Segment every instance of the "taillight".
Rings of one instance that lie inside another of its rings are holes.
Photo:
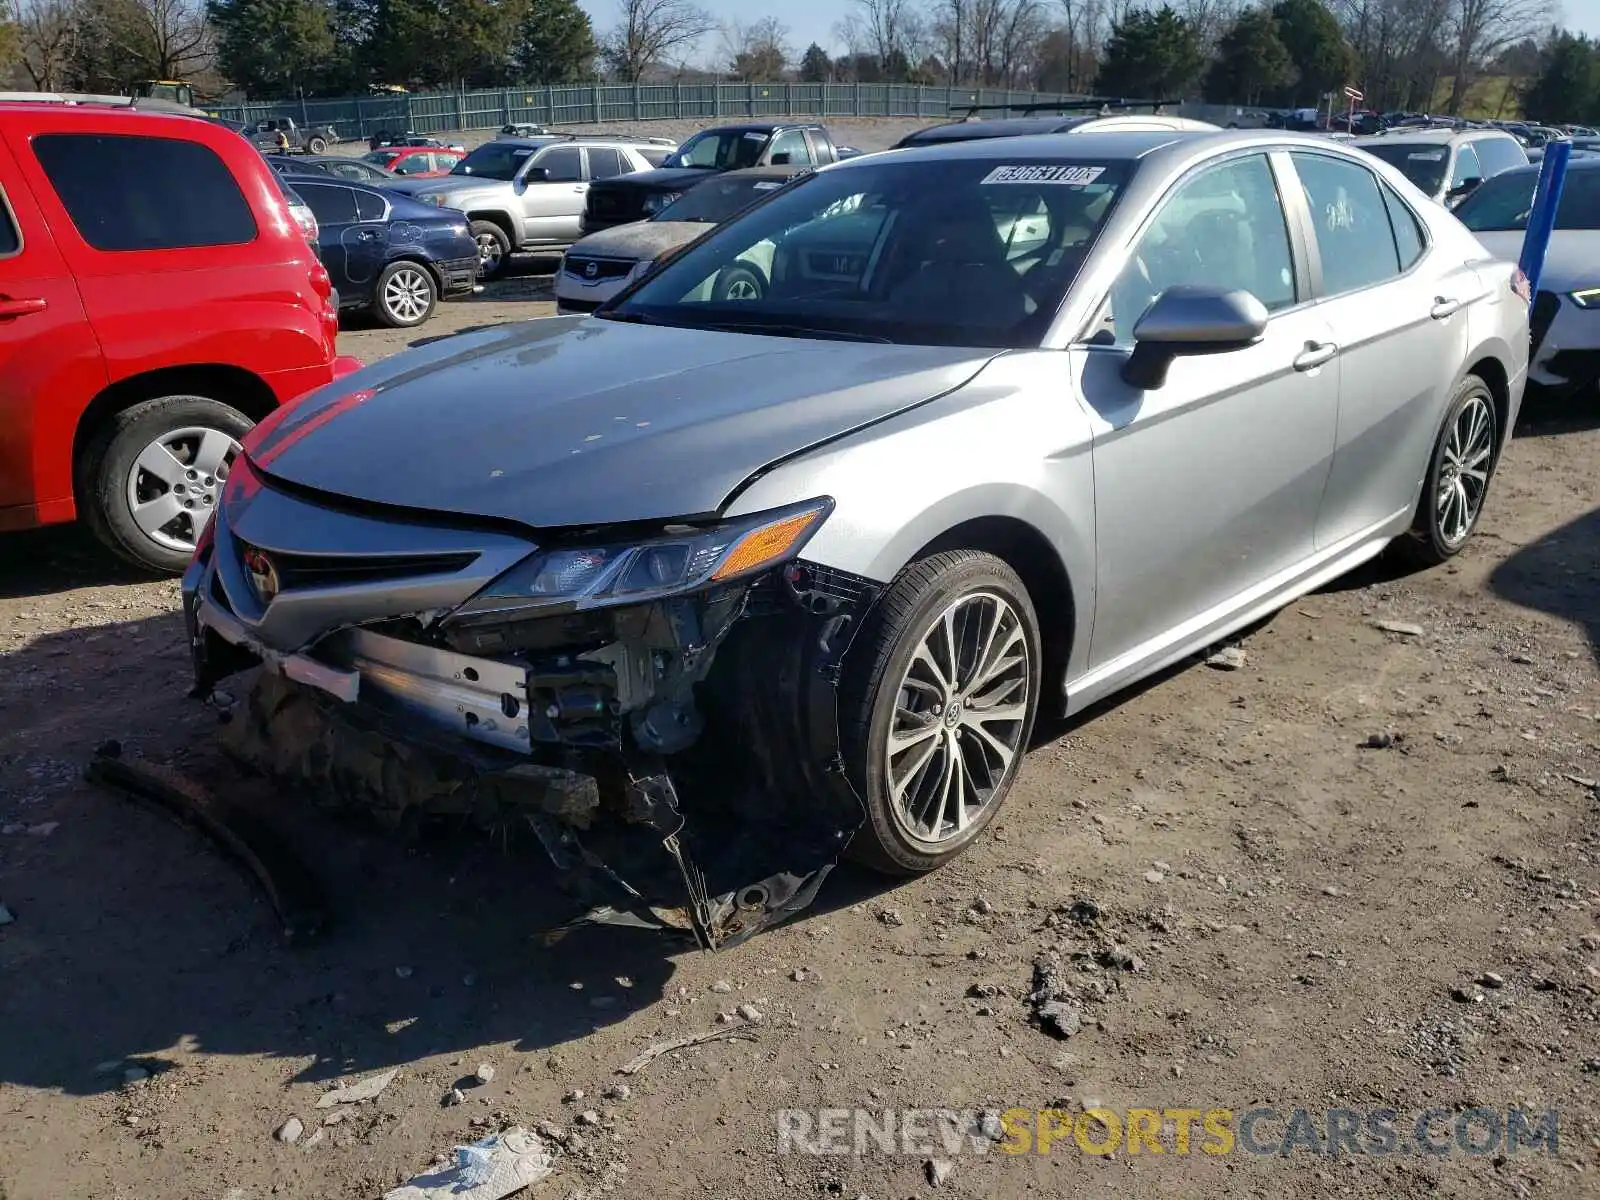
[[[1510,282],[1511,291],[1525,303],[1531,303],[1531,290],[1530,281],[1522,269],[1519,267],[1514,269]]]
[[[319,297],[326,299],[330,298],[332,293],[331,277],[325,267],[320,261],[315,261],[312,266],[310,272],[310,281],[313,289]]]

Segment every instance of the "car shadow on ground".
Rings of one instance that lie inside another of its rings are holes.
[[[111,1090],[121,1077],[95,1074],[96,1063],[133,1059],[159,1067],[178,1045],[206,1053],[283,1059],[284,1081],[313,1082],[506,1042],[534,1059],[664,999],[681,956],[699,953],[690,941],[665,934],[606,926],[578,926],[551,944],[546,937],[579,911],[532,837],[441,826],[409,840],[360,819],[336,817],[232,764],[217,747],[218,708],[184,696],[189,680],[180,615],[170,612],[141,620],[44,634],[0,659],[0,894],[16,921],[0,931],[0,1027],[28,1034],[0,1040],[0,1081],[81,1094]],[[321,886],[330,920],[321,935],[290,943],[264,892],[208,838],[153,806],[80,778],[98,743],[116,738],[126,759],[160,763],[271,827]],[[833,872],[807,919],[862,902],[896,883],[847,866]]]
[[[0,600],[49,596],[74,588],[147,583],[159,577],[123,562],[107,550],[81,523],[0,535]]]
[[[1596,563],[1600,561],[1600,510],[1594,510],[1517,550],[1494,569],[1489,578],[1490,591],[1508,602],[1579,625],[1587,637],[1592,652],[1600,662],[1600,591],[1596,587]]]
[[[1517,438],[1562,436],[1588,430],[1600,425],[1600,395],[1591,390],[1570,394],[1553,392],[1531,385],[1526,392],[1515,431]]]

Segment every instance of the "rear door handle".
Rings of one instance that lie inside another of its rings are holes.
[[[0,319],[19,317],[44,311],[47,307],[47,301],[43,298],[13,298],[0,296]]]
[[[1461,302],[1455,299],[1438,297],[1430,311],[1430,316],[1436,320],[1445,319],[1457,311],[1461,306]]]
[[[1320,343],[1310,342],[1301,354],[1295,358],[1292,365],[1296,371],[1308,371],[1327,363],[1336,355],[1338,347],[1333,343]]]

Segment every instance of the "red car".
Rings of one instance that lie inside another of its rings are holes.
[[[447,175],[460,160],[465,157],[465,152],[435,147],[403,146],[390,146],[362,155],[362,161],[387,170],[395,175],[406,178],[425,178]]]
[[[81,515],[112,550],[147,569],[181,572],[208,520],[244,432],[279,406],[360,365],[336,356],[337,308],[329,276],[313,252],[314,217],[296,206],[251,143],[217,124],[181,115],[135,111],[126,107],[22,100],[0,102],[0,532],[66,521]]]

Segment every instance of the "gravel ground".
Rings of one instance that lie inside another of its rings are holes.
[[[919,1197],[933,1188],[957,1196],[1463,1197],[1600,1195],[1596,776],[1600,776],[1598,423],[1592,398],[1577,416],[1546,411],[1510,447],[1482,531],[1455,566],[1406,577],[1381,564],[1299,601],[1251,633],[1224,664],[1181,668],[1085,720],[1044,731],[993,831],[944,872],[903,884],[842,870],[804,918],[721,955],[669,954],[653,936],[595,929],[545,948],[551,878],[540,861],[471,838],[414,849],[237,782],[237,795],[270,804],[331,894],[336,922],[322,941],[290,951],[253,887],[196,835],[77,778],[87,754],[107,737],[205,779],[231,780],[213,748],[216,714],[189,699],[175,584],[126,576],[73,529],[0,539],[0,897],[14,921],[0,929],[0,1187],[4,1200],[371,1198],[492,1127],[546,1121],[567,1143],[537,1196]],[[1397,1109],[1403,1118],[1434,1107],[1560,1110],[1557,1152],[1343,1157],[1080,1152],[1070,1137],[1045,1153],[781,1155],[775,1125],[778,1109],[1095,1107]],[[516,278],[445,310],[423,333],[550,312],[535,259]],[[753,1038],[688,1047],[624,1078],[615,1070],[652,1042],[733,1027]],[[318,1109],[329,1086],[399,1068],[376,1101]],[[373,359],[407,340],[388,331],[351,329],[344,349]],[[1064,1003],[1058,1029],[1041,1028],[1029,994],[1038,986]],[[305,1130],[291,1145],[273,1135],[293,1115]]]

